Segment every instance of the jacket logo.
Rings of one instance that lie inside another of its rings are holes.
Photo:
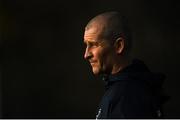
[[[96,120],[98,119],[101,113],[101,110],[103,109],[100,108],[97,115],[96,116]]]

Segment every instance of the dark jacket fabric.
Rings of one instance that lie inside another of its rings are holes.
[[[148,68],[146,66],[142,61],[135,59],[137,60],[133,60],[132,64],[125,68],[117,74],[113,75],[104,76],[103,78],[106,84],[105,87],[105,93],[99,106],[98,111],[97,109],[96,119],[102,119],[125,118],[123,119],[130,118],[128,119],[135,118],[162,118],[162,109],[161,111],[162,104],[165,100],[165,96],[163,96],[162,91],[162,84],[165,77],[163,74],[154,73],[150,72]]]

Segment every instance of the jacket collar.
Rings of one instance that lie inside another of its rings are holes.
[[[108,86],[113,83],[117,81],[126,80],[130,79],[130,76],[134,74],[136,74],[142,72],[149,72],[149,70],[145,64],[140,60],[136,59],[134,59],[131,64],[126,67],[117,73],[112,75],[103,75],[102,80],[103,78],[103,82],[104,80],[107,87]]]

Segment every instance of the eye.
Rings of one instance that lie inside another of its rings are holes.
[[[96,42],[91,42],[86,45],[92,48],[97,47],[100,45]]]

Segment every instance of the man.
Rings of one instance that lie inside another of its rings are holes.
[[[92,67],[92,70],[95,75],[103,75],[103,79],[106,84],[106,90],[98,109],[96,117],[97,119],[100,118],[106,119],[107,118],[158,118],[162,117],[161,106],[162,99],[161,92],[161,85],[163,81],[164,77],[163,75],[150,72],[143,62],[139,60],[130,60],[129,54],[131,47],[132,41],[130,33],[128,29],[126,19],[117,12],[113,11],[111,12],[106,12],[99,15],[92,19],[87,25],[85,29],[84,38],[84,42],[87,46],[85,51],[84,58],[89,61]]]

